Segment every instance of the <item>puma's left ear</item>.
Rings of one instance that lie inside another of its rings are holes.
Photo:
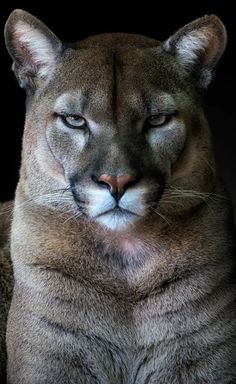
[[[52,75],[56,62],[60,55],[62,50],[62,44],[58,38],[40,21],[29,13],[22,10],[17,9],[12,12],[7,21],[5,28],[5,35],[6,45],[13,60],[13,69],[21,87],[28,88],[36,87],[39,81],[47,79]]]
[[[223,24],[217,16],[213,15],[207,15],[188,24],[174,34],[166,41],[165,41],[163,46],[164,50],[175,56],[190,73],[197,73],[199,86],[205,88],[210,83],[214,68],[222,55],[226,46],[227,38],[226,30]]]

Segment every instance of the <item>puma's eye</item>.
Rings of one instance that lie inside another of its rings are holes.
[[[151,128],[154,127],[162,126],[163,125],[169,120],[170,116],[171,115],[159,114],[158,115],[154,115],[149,117],[146,122],[146,126]]]
[[[78,115],[61,115],[60,117],[64,123],[66,125],[70,128],[75,129],[81,129],[85,128],[87,124],[86,125],[86,120],[82,117]]]

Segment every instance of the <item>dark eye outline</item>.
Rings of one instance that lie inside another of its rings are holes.
[[[70,114],[56,114],[56,117],[59,117],[65,126],[66,126],[71,129],[76,130],[84,130],[88,127],[86,119],[80,115]],[[80,126],[75,125],[71,124],[67,121],[67,118],[83,119],[84,120],[84,124]]]
[[[160,128],[164,126],[170,122],[172,118],[176,116],[177,115],[177,111],[173,111],[175,112],[167,113],[162,113],[149,116],[146,120],[144,124],[144,130],[146,131],[151,129]],[[150,119],[154,118],[158,118],[160,116],[164,116],[165,118],[164,122],[160,124],[153,124],[153,126],[150,122]]]

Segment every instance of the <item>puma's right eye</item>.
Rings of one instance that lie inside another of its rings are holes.
[[[147,129],[150,128],[155,128],[160,127],[164,125],[168,122],[170,116],[166,114],[164,114],[160,113],[162,114],[153,115],[149,117],[146,121],[145,125]]]
[[[78,115],[60,115],[60,117],[64,124],[68,127],[74,129],[84,129],[87,125],[86,120],[82,117]]]

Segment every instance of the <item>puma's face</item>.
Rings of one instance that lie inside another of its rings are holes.
[[[68,51],[66,71],[61,68],[59,78],[51,84],[51,89],[59,83],[61,87],[58,94],[48,108],[47,116],[45,120],[45,134],[48,145],[54,157],[64,170],[65,183],[69,185],[79,210],[89,217],[111,229],[121,229],[145,216],[156,208],[164,190],[166,182],[170,176],[172,165],[176,162],[184,147],[188,122],[185,110],[188,105],[181,106],[185,97],[183,90],[174,88],[175,84],[169,73],[168,84],[162,83],[158,75],[159,71],[163,71],[163,65],[158,65],[158,54],[152,50],[147,54],[134,50],[118,49],[115,55],[107,50],[92,50],[88,52]],[[157,60],[157,67],[153,71],[150,62]],[[146,73],[149,65],[150,72]],[[47,101],[49,96],[45,95]]]
[[[15,11],[9,19],[6,29],[6,37],[10,53],[15,60],[14,68],[20,83],[28,90],[28,103],[23,156],[23,168],[28,175],[29,191],[35,189],[44,191],[55,185],[62,188],[68,186],[74,203],[84,216],[112,230],[124,230],[137,221],[150,216],[158,209],[160,214],[163,210],[162,197],[171,186],[178,185],[203,190],[205,181],[199,168],[205,173],[206,163],[201,162],[199,151],[209,158],[210,149],[207,126],[197,97],[198,89],[207,85],[210,80],[211,70],[222,53],[225,42],[225,32],[221,23],[214,15],[200,19],[178,32],[163,44],[145,37],[120,34],[114,35],[103,35],[88,39],[69,47],[64,46],[42,23],[23,11]]]

